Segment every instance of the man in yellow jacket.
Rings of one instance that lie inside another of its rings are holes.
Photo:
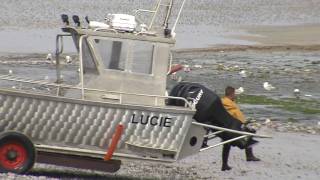
[[[245,124],[246,122],[245,118],[243,114],[240,109],[235,102],[236,96],[235,92],[235,88],[228,86],[225,90],[225,96],[221,99],[224,107],[228,112],[231,115],[242,123]],[[232,168],[228,166],[228,158],[231,146],[230,144],[225,144],[223,147],[222,158],[223,162],[222,163],[222,171],[229,170]],[[253,154],[252,149],[251,147],[245,149],[247,162],[248,161],[260,161],[260,159],[255,157]]]

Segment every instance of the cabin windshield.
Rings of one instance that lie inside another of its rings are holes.
[[[127,54],[127,49],[128,44],[127,42],[115,41],[96,39],[94,41],[94,46],[102,61],[105,69],[111,69],[123,71],[125,70],[125,62]]]
[[[96,38],[91,41],[97,57],[102,63],[104,69],[108,69],[112,70],[123,71],[133,73],[152,74],[153,57],[154,45],[149,42],[128,40],[114,39],[101,39]]]
[[[83,63],[84,73],[97,73],[97,67],[92,55],[90,52],[90,51],[87,41],[83,41],[82,46],[82,55]]]

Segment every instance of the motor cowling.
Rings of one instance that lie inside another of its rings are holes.
[[[230,129],[240,131],[246,131],[241,127],[243,127],[241,122],[229,114],[224,107],[219,96],[216,93],[202,85],[197,83],[181,82],[174,87],[171,91],[169,95],[177,97],[182,97],[186,99],[192,103],[196,107],[196,112],[193,118],[198,122],[212,125]],[[247,139],[242,139],[234,142],[231,144],[237,146],[242,149],[257,142],[251,138]],[[241,136],[234,133],[224,132],[217,135],[223,140],[227,140]],[[184,101],[175,99],[171,99],[168,101],[168,105],[184,106]]]

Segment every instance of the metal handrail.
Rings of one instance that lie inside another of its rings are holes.
[[[180,97],[168,96],[152,95],[146,94],[142,94],[123,92],[113,91],[109,91],[98,89],[80,87],[72,85],[62,84],[53,83],[47,82],[40,80],[32,80],[19,77],[15,77],[11,75],[2,75],[1,77],[0,75],[0,80],[4,80],[18,82],[23,83],[36,84],[40,85],[53,86],[57,88],[57,91],[59,91],[61,87],[62,88],[77,89],[77,90],[90,91],[100,92],[113,94],[126,95],[131,95],[148,97],[152,97],[156,98],[156,102],[158,98],[162,98],[165,99],[167,98],[172,99],[181,100],[185,102],[185,107],[187,107],[191,109],[194,109],[194,106],[184,98]],[[56,93],[56,96],[59,96],[59,93]]]
[[[205,148],[200,149],[200,152],[213,148],[218,146],[230,143],[238,140],[241,139],[248,137],[250,135],[244,135],[231,139],[227,140],[220,143],[214,144],[216,145],[209,146]]]
[[[242,135],[247,135],[256,137],[261,138],[272,138],[271,136],[263,135],[256,134],[247,132],[239,131],[225,128],[212,125],[205,124],[196,122],[192,122],[192,124],[204,127],[211,128],[217,130],[229,132]]]
[[[203,136],[206,138],[206,137],[210,139],[211,138],[215,136],[220,133],[224,132],[228,132],[238,134],[242,135],[241,136],[230,139],[213,145],[209,146],[205,148],[201,148],[200,151],[201,152],[218,146],[230,143],[247,137],[251,136],[259,138],[272,138],[271,136],[255,134],[241,131],[239,131],[231,129],[224,128],[212,125],[205,124],[196,122],[192,122],[192,124],[200,126],[214,129],[219,131]]]
[[[168,19],[168,15],[169,17],[170,10],[172,6],[172,1],[169,1],[171,2],[167,4],[163,4],[162,1],[163,0],[158,0],[158,3],[157,1],[156,5],[153,10],[141,9],[136,9],[134,13],[136,17],[139,22],[141,20],[138,18],[136,16],[138,15],[138,13],[142,12],[151,13],[153,14],[150,22],[148,26],[148,30],[150,30],[152,27],[158,12],[160,7],[169,7],[167,12],[165,21],[169,20]]]
[[[87,37],[87,35],[82,35],[84,36],[80,36],[79,41],[79,62],[80,74],[78,75],[80,75],[79,79],[80,77],[81,93],[81,99],[85,100],[84,99],[84,78],[83,76],[84,72],[83,63],[83,59],[82,57],[83,55],[82,42],[85,37]]]
[[[210,138],[208,139],[215,137],[216,137],[216,135],[221,133],[225,131],[219,130],[221,131],[215,131],[217,132],[210,133],[204,136],[206,138]]]
[[[94,31],[102,31],[109,32],[107,31],[113,32],[117,34],[119,32],[117,30],[108,28],[95,28]]]
[[[60,65],[60,61],[59,57],[63,52],[64,47],[63,44],[63,37],[72,36],[69,34],[58,34],[56,37],[56,49],[55,53],[56,59],[56,69],[57,83],[60,83],[61,82],[61,78],[60,75],[61,77]]]

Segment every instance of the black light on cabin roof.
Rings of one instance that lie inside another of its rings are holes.
[[[171,29],[167,28],[164,29],[164,34],[166,38],[170,38],[171,37],[171,33],[172,33]]]
[[[62,20],[65,25],[68,26],[69,24],[69,20],[68,15],[64,14],[62,14],[61,17]]]
[[[74,22],[77,27],[80,27],[80,20],[79,16],[75,15],[73,15],[72,18]]]

